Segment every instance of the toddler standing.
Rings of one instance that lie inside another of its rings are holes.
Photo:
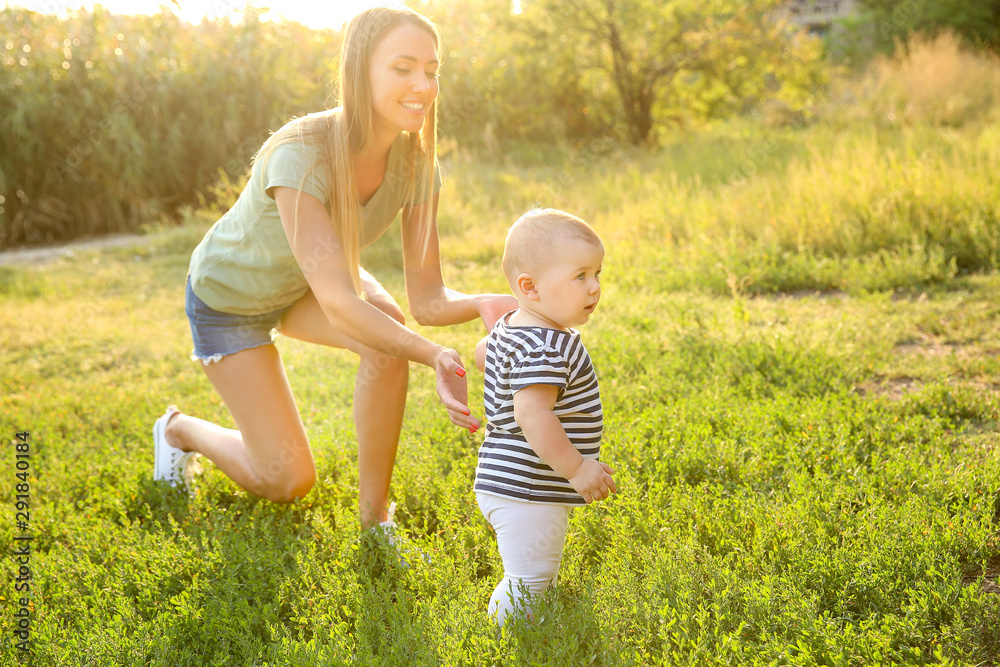
[[[499,319],[488,336],[477,345],[477,363],[485,374],[484,398],[487,423],[485,440],[479,451],[474,490],[482,513],[495,530],[505,576],[493,593],[487,609],[500,626],[522,600],[523,590],[535,596],[556,583],[571,508],[606,498],[617,491],[610,466],[598,461],[603,419],[597,376],[576,327],[587,322],[599,302],[604,245],[594,230],[580,218],[556,209],[534,209],[523,216],[509,229],[503,256],[503,270],[519,307]]]

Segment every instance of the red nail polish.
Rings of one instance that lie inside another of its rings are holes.
[[[464,369],[460,368],[456,369],[456,374],[460,377],[465,377],[466,373]]]

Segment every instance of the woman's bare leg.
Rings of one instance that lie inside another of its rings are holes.
[[[385,520],[391,480],[402,424],[408,386],[408,361],[382,355],[373,350],[372,354],[362,354],[355,386],[354,399],[354,419],[358,438],[359,506],[362,526],[368,526]]]
[[[264,345],[224,357],[219,361],[202,367],[230,411],[239,430],[228,429],[179,413],[171,419],[166,428],[166,441],[182,450],[198,452],[210,459],[228,476],[249,492],[276,502],[291,502],[306,495],[315,482],[315,469],[304,428],[275,345]]]
[[[359,502],[360,520],[364,528],[385,520],[391,480],[405,408],[409,366],[407,361],[371,349],[333,329],[311,291],[285,312],[281,327],[281,334],[309,342],[352,350],[360,357],[354,395],[354,417],[358,440]],[[391,296],[370,276],[364,274],[367,300],[403,323],[403,314]]]
[[[233,354],[203,368],[232,414],[238,430],[227,429],[178,412],[166,426],[166,441],[180,449],[202,453],[242,487],[255,494],[277,502],[288,502],[304,496],[315,482],[315,469],[304,428],[276,348],[271,344]],[[352,350],[361,357],[354,391],[354,416],[358,441],[359,477],[359,507],[362,527],[386,520],[386,507],[405,406],[409,368],[408,361],[370,349],[334,329],[310,290],[284,314],[279,328],[284,335],[312,343]],[[362,274],[369,301],[402,323],[404,315],[389,293],[367,273]]]

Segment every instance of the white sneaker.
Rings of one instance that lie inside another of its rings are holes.
[[[388,544],[395,549],[401,568],[405,570],[410,567],[409,558],[418,557],[427,564],[431,560],[428,554],[413,546],[402,536],[397,533],[397,525],[394,520],[396,504],[393,500],[387,509],[387,519],[379,523],[377,529],[380,529]]]
[[[165,414],[155,421],[153,429],[154,451],[154,481],[165,481],[175,488],[179,482],[188,487],[194,475],[201,472],[201,467],[196,458],[198,453],[192,452],[185,452],[169,444],[165,437],[165,429],[170,418],[180,411],[174,406],[169,406]]]
[[[396,508],[396,504],[393,500],[387,509],[387,519],[384,521],[379,523],[378,525],[387,538],[388,543],[393,546],[396,546],[397,537],[396,532],[397,525],[394,521],[394,516]]]

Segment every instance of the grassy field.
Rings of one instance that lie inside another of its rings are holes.
[[[226,410],[194,362],[183,307],[183,281],[191,251],[213,219],[195,211],[184,226],[153,231],[135,247],[77,254],[42,266],[0,266],[1,434],[11,444],[19,431],[31,431],[30,481],[17,481],[14,444],[3,448],[0,540],[15,547],[15,483],[30,484],[31,637],[37,665],[599,665],[690,664],[763,665],[996,664],[1000,653],[1000,393],[1000,195],[994,169],[1000,158],[1000,132],[994,123],[954,130],[825,124],[790,130],[737,122],[683,138],[655,152],[634,153],[600,142],[553,154],[528,150],[486,160],[451,150],[441,216],[446,279],[462,291],[503,289],[498,258],[505,229],[518,213],[538,202],[579,212],[599,229],[608,245],[602,306],[583,333],[600,375],[607,419],[603,458],[616,469],[620,492],[613,500],[574,512],[558,589],[541,604],[537,623],[513,622],[499,635],[483,614],[501,570],[495,543],[470,490],[479,438],[451,427],[437,403],[429,370],[415,367],[393,491],[402,533],[430,558],[373,574],[372,554],[358,547],[351,355],[283,339],[278,343],[313,446],[319,483],[303,502],[281,507],[249,497],[208,464],[192,497],[152,484],[151,424],[167,405],[231,426]],[[16,664],[17,562],[6,557],[0,595],[1,664]],[[402,300],[397,240],[389,237],[366,253],[366,264]],[[471,358],[480,327],[472,324],[422,332]],[[481,375],[469,372],[471,395],[481,396]]]

